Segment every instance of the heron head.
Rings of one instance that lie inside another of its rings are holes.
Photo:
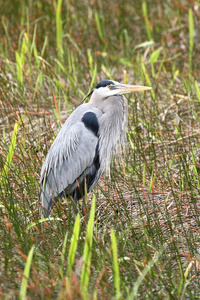
[[[110,80],[104,80],[100,82],[99,82],[94,89],[93,92],[100,97],[105,98],[119,94],[123,94],[132,92],[150,90],[151,88],[151,87],[136,85],[130,85],[122,84],[116,81]]]

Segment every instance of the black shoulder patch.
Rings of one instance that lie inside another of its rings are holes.
[[[98,120],[95,114],[96,113],[90,112],[88,112],[84,114],[82,118],[82,121],[86,127],[87,128],[93,132],[95,136],[98,136],[99,126]]]
[[[113,84],[113,81],[109,80],[104,80],[100,82],[96,85],[95,89],[96,88],[97,89],[101,87],[107,87],[105,86]]]

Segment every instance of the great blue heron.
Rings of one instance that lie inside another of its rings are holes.
[[[151,89],[150,87],[133,85],[127,85],[111,80],[103,80],[97,84],[93,91],[87,96],[91,96],[90,101],[77,107],[68,118],[59,132],[47,155],[41,171],[41,176],[40,180],[41,188],[39,197],[42,208],[43,216],[48,217],[55,202],[60,198],[65,197],[73,197],[75,204],[79,200],[96,185],[105,168],[109,169],[111,156],[113,152],[117,152],[120,147],[124,142],[126,134],[127,118],[128,111],[127,108],[127,101],[123,94],[134,91],[142,91]]]

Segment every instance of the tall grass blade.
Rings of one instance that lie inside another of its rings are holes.
[[[151,46],[155,45],[154,44],[154,41],[152,40],[148,41],[146,41],[142,43],[141,43],[134,47],[134,51],[140,48],[145,48]]]
[[[188,15],[189,31],[189,68],[191,72],[192,70],[192,56],[194,44],[194,26],[193,13],[191,8],[190,7],[188,11]]]
[[[193,171],[193,181],[194,185],[197,185],[199,187],[198,171],[196,165],[196,161],[193,148],[191,150],[192,161]]]
[[[129,131],[127,129],[126,133],[127,131],[127,136],[132,150],[134,151],[135,147],[132,141],[132,139]]]
[[[48,40],[48,38],[46,35],[45,38],[42,48],[41,53],[41,57],[43,57],[47,44]]]
[[[88,49],[87,51],[88,59],[89,67],[91,72],[93,72],[93,59],[91,51],[91,49]]]
[[[145,22],[146,30],[148,39],[150,40],[148,41],[152,40],[151,27],[150,23],[148,19],[147,10],[147,6],[145,1],[143,1],[142,4],[142,9]]]
[[[59,273],[61,278],[63,278],[63,272],[64,262],[66,250],[67,239],[68,237],[68,232],[66,232],[63,243],[62,251],[61,256],[61,261],[59,269]]]
[[[166,171],[165,172],[164,176],[166,176],[170,169],[173,163],[174,159],[172,158],[168,166]]]
[[[58,2],[56,8],[56,38],[58,51],[59,57],[59,58],[62,62],[64,52],[62,44],[62,23],[61,12],[62,4],[62,0],[58,0]]]
[[[115,234],[112,228],[111,230],[111,234],[112,250],[113,270],[113,274],[114,286],[116,293],[116,298],[119,299],[120,297],[120,281],[119,266],[118,259],[117,248],[117,244]]]
[[[74,84],[74,78],[72,76],[63,65],[59,60],[55,59],[55,61],[60,69],[66,74],[70,82],[71,86],[71,88],[72,88],[75,93],[77,89],[76,88]]]
[[[36,246],[32,246],[32,247],[29,252],[28,256],[24,270],[23,276],[20,289],[20,300],[24,300],[26,299],[27,285],[29,277],[31,265],[33,255],[35,247]]]
[[[151,180],[150,181],[149,192],[150,194],[154,186],[154,182],[156,177],[156,173],[155,175],[153,172],[152,170]]]
[[[20,48],[20,53],[22,66],[24,66],[25,62],[25,56],[28,51],[29,39],[27,33],[25,32],[23,36],[21,50]]]
[[[39,224],[40,224],[51,221],[64,221],[60,218],[49,217],[47,218],[40,219],[36,222],[33,222],[26,227],[26,230],[29,230],[34,227],[38,225]]]
[[[36,44],[35,40],[36,41],[37,25],[37,23],[34,28],[34,32],[33,36],[32,43],[29,56],[29,60],[31,60],[31,56],[32,52],[33,52],[35,60],[36,65],[38,69],[39,69],[41,61],[38,58],[38,53]]]
[[[22,36],[22,43],[20,47],[19,45],[19,50],[15,52],[16,63],[17,73],[17,78],[19,85],[19,89],[22,90],[23,90],[23,80],[24,82],[23,73],[23,69],[25,62],[25,56],[28,50],[28,47],[29,41],[27,33],[24,33]]]
[[[200,103],[200,89],[199,89],[197,81],[195,81],[195,85],[197,96]]]
[[[102,30],[100,21],[98,13],[95,11],[95,19],[98,33],[101,41],[104,42],[104,39]]]
[[[89,90],[91,90],[94,84],[96,78],[97,70],[97,65],[95,64],[93,69],[91,82]]]
[[[8,150],[6,158],[6,161],[4,165],[3,170],[1,174],[0,181],[0,188],[1,188],[3,184],[5,187],[6,179],[8,176],[10,166],[13,156],[16,144],[17,136],[17,132],[20,125],[22,121],[22,118],[20,121],[16,122],[15,121],[14,130],[10,140],[10,144]]]
[[[151,82],[149,78],[148,74],[146,70],[145,64],[143,63],[142,62],[142,67],[143,73],[144,75],[148,86],[151,86]],[[155,100],[155,91],[154,93],[153,89],[151,89],[150,92],[153,100]]]
[[[81,288],[83,295],[83,299],[87,299],[87,294],[89,281],[90,271],[91,258],[92,250],[93,229],[94,225],[95,207],[95,204],[96,200],[94,195],[93,198],[90,214],[90,215],[88,223],[86,237],[84,249],[83,262],[83,266],[81,276]]]
[[[66,33],[65,35],[68,39],[70,42],[71,43],[72,43],[75,48],[79,53],[82,57],[84,57],[83,53],[83,49],[82,51],[81,47],[79,47],[77,42],[72,37],[69,33]]]
[[[107,77],[108,78],[113,79],[113,75],[111,71],[109,70],[111,69],[109,69],[104,65],[102,63],[101,68],[103,72],[104,72]]]
[[[93,58],[91,52],[92,51],[88,49],[87,52],[88,57],[88,61],[90,69],[90,73],[92,77],[89,90],[93,87],[97,72],[97,66],[96,62],[94,65]]]
[[[152,52],[149,59],[148,63],[152,64],[156,62],[157,62],[158,59],[161,52],[163,48],[164,47],[159,47],[159,48]]]
[[[68,256],[68,261],[67,276],[70,277],[71,275],[72,270],[72,266],[74,262],[75,255],[77,247],[78,237],[79,239],[80,225],[80,217],[79,213],[76,217],[76,219],[73,232],[72,239],[70,245]]]
[[[22,62],[21,57],[18,51],[15,52],[16,61],[17,75],[17,79],[21,90],[23,83],[23,66]]]
[[[138,294],[138,290],[142,283],[142,282],[147,274],[149,273],[154,264],[156,264],[160,256],[161,256],[165,249],[165,247],[163,246],[160,251],[156,251],[153,258],[151,259],[143,270],[140,275],[137,279],[135,283],[131,293],[128,297],[127,300],[137,299]]]
[[[143,186],[145,186],[146,176],[146,166],[144,162],[143,171]]]

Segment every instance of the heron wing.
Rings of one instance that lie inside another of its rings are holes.
[[[77,185],[84,180],[84,178],[90,175],[90,184],[88,187],[88,191],[92,188],[96,182],[95,177],[101,176],[96,174],[99,168],[98,161],[98,137],[89,129],[85,125],[81,120],[77,121],[77,119],[73,117],[73,112],[61,129],[57,136],[48,153],[41,172],[41,185],[40,200],[44,208],[48,210],[52,207],[52,198],[61,195],[68,189],[69,193],[73,193],[77,187]],[[88,109],[87,105],[80,106],[79,117],[85,113]],[[95,113],[101,114],[100,112],[95,110]],[[77,109],[76,111],[76,115],[78,115]],[[77,198],[81,198],[80,196],[76,196]],[[76,180],[79,179],[79,182]]]

